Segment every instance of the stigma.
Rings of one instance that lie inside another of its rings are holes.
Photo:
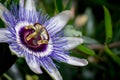
[[[49,40],[49,36],[47,31],[44,26],[43,26],[38,23],[33,24],[35,25],[31,25],[25,26],[25,29],[29,31],[30,30],[31,31],[32,29],[32,32],[28,34],[25,38],[27,42],[32,42],[34,46],[35,45],[48,44]]]

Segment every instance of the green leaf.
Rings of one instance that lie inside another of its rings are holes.
[[[105,23],[106,36],[106,43],[107,43],[111,40],[112,36],[112,25],[111,18],[110,14],[108,10],[105,6],[103,6],[104,10]]]
[[[65,9],[68,10],[70,9],[72,4],[72,0],[68,0],[68,2]]]
[[[6,0],[4,3],[5,6],[8,7],[10,6],[11,2],[11,0]]]
[[[84,42],[84,44],[100,44],[98,41],[92,38],[85,36],[80,37],[83,38]]]
[[[80,47],[79,45],[77,49],[84,53],[89,54],[87,55],[94,56],[95,54],[96,53],[92,50],[82,45],[80,45]]]
[[[5,26],[4,22],[0,19],[0,28],[4,28]]]
[[[8,1],[9,0],[0,0],[0,3],[4,4],[4,3]]]
[[[64,30],[64,35],[68,37],[68,36],[71,37],[81,37],[82,35],[83,34],[79,31],[75,29],[73,25],[67,25]]]
[[[119,65],[120,65],[120,58],[109,49],[107,45],[105,45],[105,50],[108,55]]]
[[[91,8],[87,8],[85,11],[85,15],[88,17],[86,21],[86,35],[88,36],[92,36],[95,32],[95,28],[94,25],[95,27],[94,23],[95,25],[94,16],[92,12],[92,9]]]
[[[54,2],[55,8],[57,13],[62,11],[63,9],[63,7],[62,0],[54,0]]]

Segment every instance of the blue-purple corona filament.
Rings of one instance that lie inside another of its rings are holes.
[[[70,18],[71,16],[71,11],[67,10],[62,12],[50,19],[49,18],[47,15],[43,15],[41,11],[39,11],[37,12],[35,8],[34,0],[26,0],[26,4],[24,4],[24,0],[20,0],[20,2],[19,7],[18,7],[13,4],[11,5],[11,9],[9,12],[0,2],[0,15],[2,20],[6,23],[7,27],[8,28],[1,28],[0,31],[0,42],[3,42],[8,43],[11,50],[14,53],[19,57],[23,57],[25,58],[28,65],[32,71],[38,74],[42,73],[42,70],[39,68],[41,67],[45,69],[53,79],[58,80],[62,80],[62,78],[60,74],[52,60],[53,59],[58,61],[67,63],[72,65],[79,66],[84,66],[88,64],[86,60],[85,59],[81,59],[74,57],[73,57],[68,54],[68,50],[69,50],[82,43],[83,43],[83,40],[81,38],[71,37],[64,37],[63,34],[62,30]]]

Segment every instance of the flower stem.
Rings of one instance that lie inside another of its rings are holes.
[[[105,50],[108,55],[120,66],[120,58],[108,48],[107,44],[105,44]]]
[[[8,80],[12,80],[12,78],[5,73],[2,75]]]

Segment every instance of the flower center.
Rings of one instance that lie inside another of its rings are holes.
[[[19,33],[20,33],[21,42],[28,48],[31,50],[37,51],[37,52],[41,51],[45,51],[47,47],[49,40],[49,36],[47,31],[44,26],[43,26],[38,23],[33,24],[35,25],[29,25],[22,28]]]
[[[33,26],[34,25],[29,25],[24,28],[27,30],[31,30],[32,28],[33,32],[28,34],[25,38],[28,43],[31,39],[33,41],[33,45],[47,44],[48,44],[49,38],[48,34],[45,28],[41,25],[37,23]]]

